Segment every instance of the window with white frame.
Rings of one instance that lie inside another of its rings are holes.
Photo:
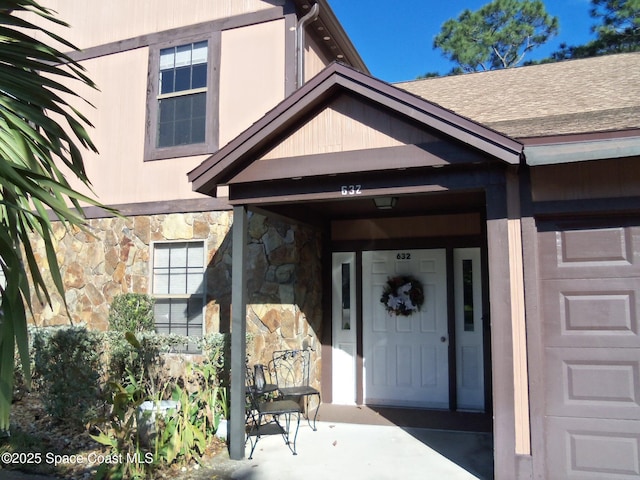
[[[203,317],[205,282],[204,274],[205,270],[205,257],[204,242],[174,242],[170,243],[155,243],[153,247],[152,292],[156,300],[154,310],[156,332],[161,333],[169,333],[187,336],[195,339],[203,336]],[[188,342],[187,351],[197,351],[196,343]]]

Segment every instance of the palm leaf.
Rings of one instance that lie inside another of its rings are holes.
[[[77,84],[95,88],[82,67],[65,54],[37,38],[45,38],[70,50],[76,50],[69,42],[38,24],[48,22],[67,25],[33,0],[0,1],[0,263],[8,283],[0,288],[0,431],[8,430],[13,381],[16,345],[26,380],[30,378],[28,348],[26,308],[32,310],[32,292],[39,302],[51,303],[51,295],[41,270],[49,270],[55,291],[64,299],[64,285],[55,252],[52,234],[53,220],[60,221],[66,226],[76,226],[86,231],[81,203],[102,207],[117,214],[89,197],[73,190],[58,165],[63,165],[86,186],[90,187],[82,157],[82,150],[97,151],[87,132],[90,122],[79,110],[71,106],[65,98],[79,98]],[[46,266],[40,265],[30,242],[34,235],[42,238],[45,246]]]

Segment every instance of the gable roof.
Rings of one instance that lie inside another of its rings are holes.
[[[522,144],[499,133],[421,98],[339,63],[333,63],[233,140],[189,173],[188,178],[194,190],[214,196],[216,186],[227,182],[254,161],[271,146],[291,132],[307,117],[321,108],[338,95],[346,92],[409,120],[420,127],[438,132],[456,142],[510,164],[519,164]]]
[[[399,83],[395,85],[514,138],[522,139],[536,137],[640,129],[640,52],[637,52],[484,72]]]

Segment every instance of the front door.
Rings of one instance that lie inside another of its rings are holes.
[[[443,409],[449,409],[449,382],[446,259],[446,249],[420,250],[367,251],[362,253],[362,281],[364,377],[364,399],[366,404],[388,405]],[[420,308],[408,315],[399,315],[389,312],[381,301],[387,281],[398,277],[413,277],[423,286],[424,300]]]

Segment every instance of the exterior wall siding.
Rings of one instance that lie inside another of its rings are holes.
[[[150,266],[152,242],[204,240],[207,252],[205,326],[206,333],[228,332],[230,327],[231,283],[231,235],[232,213],[228,211],[94,219],[87,221],[91,235],[78,229],[67,230],[59,223],[54,224],[57,256],[60,264],[71,319],[74,323],[85,322],[91,329],[108,330],[109,305],[116,295],[129,292],[150,293]],[[322,331],[321,238],[316,231],[271,220],[259,215],[252,215],[249,222],[248,257],[248,285],[249,299],[247,311],[248,329],[253,339],[248,348],[251,360],[257,363],[267,363],[274,350],[311,346],[315,351],[314,369],[318,386],[320,370],[319,341]],[[53,307],[41,306],[36,297],[32,298],[34,314],[30,322],[42,326],[70,323],[60,297],[53,295]],[[34,238],[34,246],[40,262],[44,265],[46,255],[42,241]],[[51,292],[55,291],[53,284],[43,268]]]
[[[332,62],[322,50],[321,45],[309,34],[309,30],[314,26],[313,21],[307,29],[308,34],[305,37],[306,43],[304,56],[305,54],[305,59],[304,78],[305,82],[313,77]]]
[[[574,163],[532,168],[531,172],[532,186],[532,197],[535,202],[591,199],[600,198],[622,198],[636,196],[640,196],[640,171],[637,167],[640,158],[631,158]]]
[[[47,0],[41,3],[59,14],[57,15],[71,25],[72,29],[60,27],[52,30],[80,48],[84,49],[139,36],[200,23],[273,8],[273,3],[261,0],[191,0],[187,2],[177,2],[169,0],[139,0],[135,2],[129,2],[125,0],[116,0],[105,3],[98,3],[82,1],[54,0]]]
[[[378,147],[391,147],[432,142],[438,140],[435,136],[406,122],[401,121],[379,108],[366,104],[346,95],[342,95],[267,153],[261,159],[266,160],[287,157],[371,149]]]
[[[263,115],[285,97],[288,85],[292,80],[285,77],[292,51],[287,45],[295,42],[295,31],[288,32],[283,10],[272,3],[258,0],[210,2],[195,1],[179,3],[142,1],[122,8],[113,4],[96,9],[79,1],[52,2],[48,5],[59,13],[59,18],[73,25],[60,34],[84,49],[78,54],[79,61],[98,89],[73,84],[70,88],[92,105],[74,97],[69,101],[94,124],[88,133],[100,152],[83,151],[85,163],[94,194],[71,176],[72,187],[97,198],[105,205],[117,205],[208,198],[193,191],[186,174]],[[192,149],[166,153],[174,159],[148,153],[149,145],[156,147],[152,112],[156,110],[157,99],[149,84],[157,76],[158,64],[150,61],[169,42],[185,43],[209,38],[210,54],[208,83],[207,143],[191,145]]]
[[[220,128],[219,143],[222,147],[285,98],[285,20],[274,21],[230,30],[222,31],[222,46],[220,64]]]
[[[150,276],[151,242],[158,241],[206,240],[208,272],[217,267],[218,257],[222,254],[232,218],[230,212],[201,212],[197,213],[92,219],[87,222],[90,234],[75,228],[67,231],[60,223],[54,223],[57,256],[60,263],[69,311],[73,322],[84,322],[90,327],[102,330],[108,329],[109,305],[116,295],[129,292],[150,293]],[[33,322],[37,325],[53,325],[69,323],[62,300],[54,295],[53,308],[40,307],[36,299],[32,299],[34,310]],[[219,313],[215,297],[207,301],[206,328],[217,331]],[[41,263],[46,259],[43,241],[35,240],[35,248]],[[55,291],[49,277],[48,282],[50,291]]]
[[[259,363],[267,364],[271,360],[273,351],[291,349],[312,348],[311,380],[316,388],[320,388],[321,367],[322,309],[322,241],[320,232],[307,227],[286,225],[255,214],[249,220],[249,237],[247,271],[248,284],[247,319],[247,333],[253,338],[246,346],[250,364]]]

